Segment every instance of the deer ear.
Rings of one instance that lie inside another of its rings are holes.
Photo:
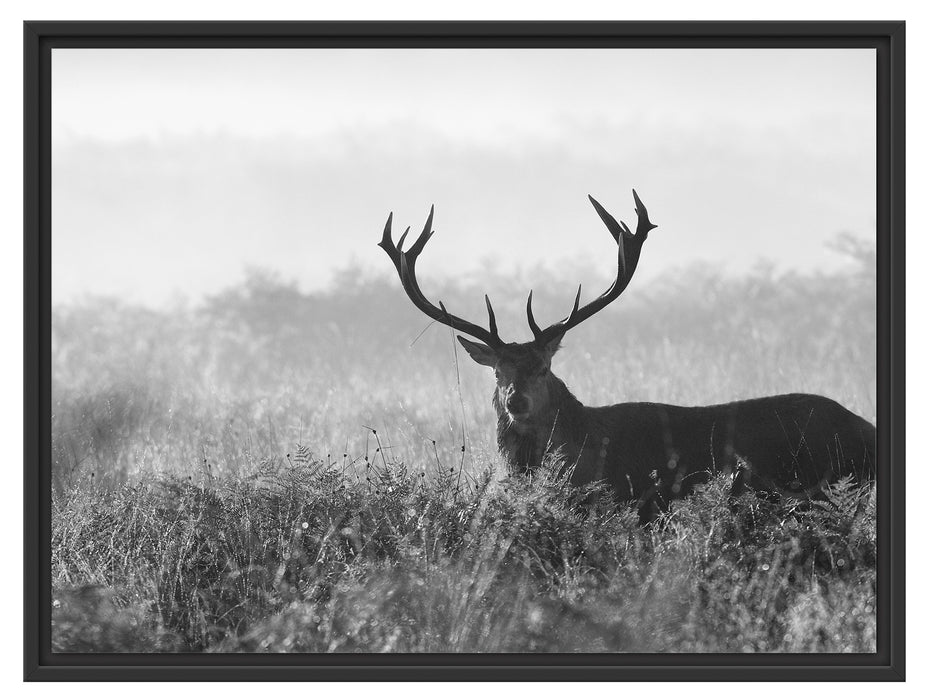
[[[552,339],[545,344],[542,349],[547,355],[551,360],[554,354],[559,350],[561,342],[565,334],[562,334],[557,337]]]
[[[458,340],[472,358],[473,360],[482,365],[494,367],[497,360],[497,356],[494,350],[490,347],[484,344],[468,340],[462,336],[456,335]]]

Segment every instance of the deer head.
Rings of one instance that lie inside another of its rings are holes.
[[[532,313],[532,290],[528,297],[526,309],[528,322],[535,340],[524,343],[505,343],[499,336],[493,308],[487,294],[485,298],[488,315],[488,330],[449,313],[441,300],[437,306],[428,301],[419,288],[415,274],[416,260],[434,232],[432,226],[434,211],[432,206],[421,235],[406,252],[402,248],[410,229],[406,229],[395,246],[391,236],[392,214],[388,216],[380,246],[386,251],[397,269],[403,288],[415,306],[429,317],[480,341],[456,337],[475,362],[495,369],[496,384],[495,405],[515,426],[530,425],[548,409],[554,380],[551,370],[551,360],[566,332],[595,314],[621,295],[631,280],[638,263],[643,243],[655,225],[650,222],[647,211],[637,193],[633,191],[638,219],[636,230],[632,232],[622,221],[615,220],[593,197],[588,198],[618,245],[618,265],[616,279],[605,292],[584,306],[580,306],[581,284],[569,315],[544,329],[538,326]]]

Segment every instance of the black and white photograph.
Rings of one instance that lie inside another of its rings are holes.
[[[872,47],[460,47],[425,47],[51,48],[50,593],[51,654],[384,654],[567,654],[632,655],[877,654],[877,472],[891,467],[876,447],[883,420],[878,392],[877,221],[877,52]]]

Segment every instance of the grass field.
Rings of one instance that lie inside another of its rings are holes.
[[[531,480],[508,476],[495,452],[490,373],[459,353],[447,328],[428,325],[391,279],[365,280],[347,270],[336,293],[306,294],[262,273],[198,305],[157,312],[98,298],[53,309],[53,649],[60,651],[377,651],[866,652],[875,650],[875,493],[871,486],[841,485],[814,507],[747,496],[734,501],[722,476],[647,527],[599,487],[574,492],[545,470]],[[553,369],[587,405],[646,400],[696,405],[791,391],[825,394],[875,423],[875,260],[869,251],[842,239],[852,263],[843,274],[779,276],[763,267],[732,279],[696,267],[637,289],[568,336]],[[465,317],[482,318],[482,293],[492,294],[502,330],[529,336],[521,310],[529,280],[495,276],[495,281],[424,284],[426,292]],[[564,315],[575,289],[569,274],[533,294],[538,320]]]

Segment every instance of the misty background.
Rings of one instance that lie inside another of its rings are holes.
[[[491,374],[460,353],[448,328],[432,323],[406,299],[389,258],[377,246],[389,210],[394,212],[395,240],[408,224],[418,233],[433,203],[435,232],[417,267],[425,294],[470,320],[485,323],[483,294],[492,296],[504,340],[530,339],[522,307],[532,287],[537,321],[547,324],[567,314],[580,282],[583,303],[607,288],[616,272],[616,244],[585,198],[591,193],[615,216],[635,225],[631,188],[636,188],[656,224],[625,296],[568,335],[553,369],[587,405],[647,400],[694,405],[796,391],[824,394],[875,421],[875,55],[868,50],[54,50],[53,55],[53,454],[58,482],[70,474],[127,475],[150,470],[246,470],[301,445],[346,464],[372,454],[375,427],[394,457],[416,465],[495,459]]]
[[[592,293],[610,279],[613,242],[585,199],[591,193],[620,219],[633,219],[630,189],[636,187],[659,227],[641,264],[637,282],[643,285],[666,270],[705,260],[736,274],[765,258],[784,270],[834,270],[844,262],[826,243],[844,231],[871,242],[875,236],[875,56],[866,50],[53,50],[53,293],[56,304],[88,295],[111,295],[155,307],[184,298],[196,302],[243,279],[249,268],[266,268],[294,281],[305,291],[326,289],[338,271],[350,266],[384,278],[394,271],[376,244],[389,211],[394,211],[396,229],[421,227],[431,204],[436,204],[435,236],[422,258],[421,275],[441,279],[577,266]],[[538,288],[550,280],[545,273],[528,281]]]

